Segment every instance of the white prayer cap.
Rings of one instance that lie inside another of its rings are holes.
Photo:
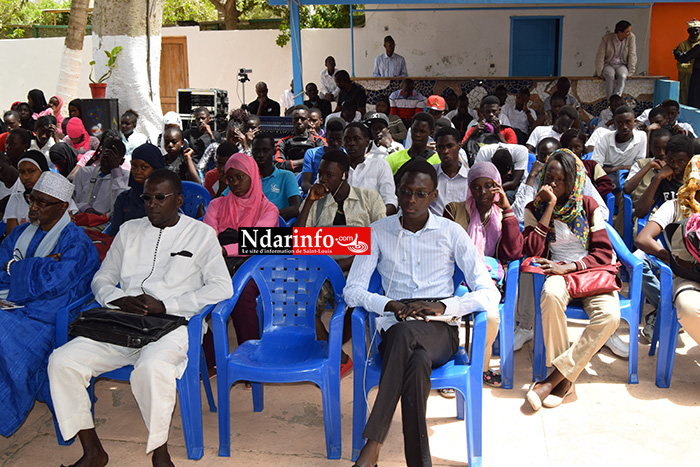
[[[53,197],[64,202],[69,202],[74,192],[74,185],[60,174],[52,172],[43,172],[33,188],[34,191],[37,191]]]
[[[692,21],[687,22],[687,25],[688,29],[692,28],[696,28],[700,27],[700,21],[694,18]]]
[[[182,122],[181,117],[177,113],[173,111],[169,111],[164,115],[163,119],[163,123],[164,129],[170,125],[178,125],[182,131]]]

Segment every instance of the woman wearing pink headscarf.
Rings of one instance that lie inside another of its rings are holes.
[[[229,195],[213,199],[207,209],[203,221],[216,230],[229,271],[233,275],[238,268],[247,258],[238,254],[238,228],[243,227],[277,227],[279,223],[279,209],[265,197],[262,190],[261,178],[258,167],[254,159],[246,154],[236,153],[227,162],[225,166],[226,181],[230,189]],[[244,288],[238,301],[231,314],[239,345],[249,339],[259,338],[257,316],[255,308],[255,301],[259,292],[254,282],[250,281]]]
[[[53,114],[57,120],[57,125],[60,132],[61,127],[64,117],[61,112],[63,103],[63,99],[60,96],[56,95],[49,98],[48,104],[53,110]]]
[[[62,141],[69,144],[80,154],[83,154],[90,150],[94,151],[98,147],[99,143],[98,139],[89,135],[82,122],[79,118],[73,117],[75,118],[70,118],[66,126],[66,131],[67,135]]]
[[[484,256],[494,257],[503,263],[522,258],[523,238],[519,228],[519,224],[508,201],[501,184],[501,177],[496,167],[490,162],[476,162],[470,169],[467,177],[469,189],[464,203],[450,202],[445,208],[444,217],[455,221],[464,228],[474,243],[477,249]],[[490,368],[491,347],[497,335],[500,317],[497,311],[495,313],[489,312],[487,316],[487,328],[486,349],[483,379],[486,384],[497,387],[501,387],[501,375]]]

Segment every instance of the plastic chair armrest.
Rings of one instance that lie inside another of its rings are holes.
[[[469,360],[474,372],[478,370],[479,374],[483,373],[483,366],[485,354],[487,319],[487,313],[483,310],[479,310],[471,313],[473,317],[474,321],[472,332],[472,339],[470,356]]]
[[[332,362],[336,361],[340,362],[340,357],[342,349],[343,328],[344,318],[347,308],[347,307],[343,299],[336,297],[336,306],[330,321],[329,330],[329,343],[328,352],[329,358]]]
[[[68,327],[70,323],[75,317],[73,312],[77,309],[82,310],[85,305],[94,301],[94,297],[91,291],[72,303],[58,310],[56,315],[55,328],[55,339],[54,348],[58,348],[68,342]]]

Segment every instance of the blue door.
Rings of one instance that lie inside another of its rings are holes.
[[[560,72],[561,32],[561,17],[511,17],[510,77],[535,77],[558,76]]]

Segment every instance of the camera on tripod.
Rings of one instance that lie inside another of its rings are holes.
[[[250,81],[248,74],[253,72],[253,70],[251,69],[240,68],[238,74],[238,79],[241,83],[245,83],[246,81]]]

